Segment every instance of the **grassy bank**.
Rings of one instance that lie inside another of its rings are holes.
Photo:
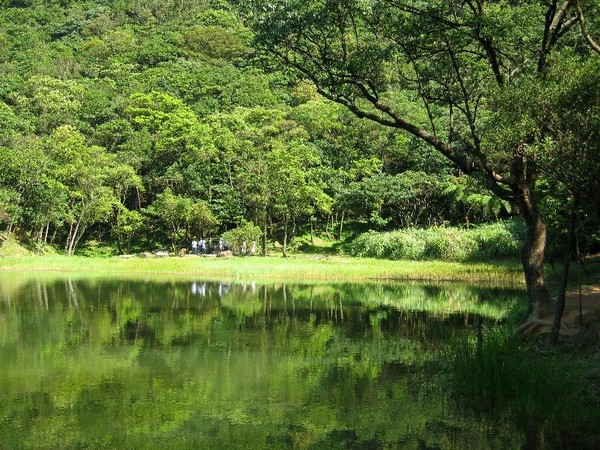
[[[520,265],[516,263],[456,263],[429,261],[389,261],[365,258],[310,256],[306,255],[283,258],[279,256],[235,258],[172,257],[147,259],[143,258],[122,259],[117,257],[109,258],[69,257],[62,256],[22,257],[5,257],[0,260],[0,270],[31,271],[87,272],[102,274],[149,274],[196,275],[211,279],[326,280],[420,280],[495,281],[515,283],[522,283],[522,271]]]

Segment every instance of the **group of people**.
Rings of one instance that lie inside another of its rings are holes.
[[[207,253],[213,253],[213,249],[218,253],[229,250],[229,244],[220,237],[215,249],[210,245],[210,241],[207,241],[202,238],[198,240],[194,238],[191,243],[191,253],[194,255],[198,254],[203,255]],[[245,257],[248,253],[248,246],[246,241],[244,240],[241,247],[240,253]],[[256,243],[257,242],[253,241],[250,248],[249,253],[252,256],[256,255]]]
[[[191,253],[194,254],[206,254],[207,252],[207,245],[206,241],[202,238],[201,237],[198,241],[195,237],[192,241],[191,246]]]
[[[241,249],[241,254],[242,256],[246,256],[248,252],[248,248],[247,243],[245,240],[242,242]],[[250,255],[255,257],[256,253],[256,243],[257,242],[253,241],[250,248]]]

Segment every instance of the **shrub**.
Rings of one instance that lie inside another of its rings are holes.
[[[240,253],[243,241],[246,241],[248,246],[248,251],[250,250],[251,242],[255,241],[258,244],[262,235],[262,230],[251,222],[244,222],[236,228],[223,233],[222,237],[223,241],[229,243],[229,249],[234,253]],[[258,253],[258,246],[257,251]]]
[[[424,234],[425,240],[425,249],[424,254],[426,258],[447,261],[465,261],[471,259],[473,255],[477,252],[477,244],[469,231],[456,228],[450,228],[436,227],[428,229]]]
[[[425,244],[422,240],[420,240],[413,230],[409,230],[405,231],[401,231],[386,233],[387,237],[383,242],[384,246],[382,253],[382,257],[397,260],[401,259],[418,260],[423,259]]]
[[[393,259],[423,260],[431,259],[460,262],[472,260],[480,260],[517,258],[524,239],[525,230],[521,222],[515,221],[508,221],[482,225],[469,230],[455,227],[436,227],[425,229],[409,229],[390,232],[381,232],[369,231],[358,236],[350,247],[350,253],[354,256]]]
[[[354,256],[378,258],[383,258],[383,241],[381,236],[386,233],[381,233],[371,230],[358,236],[353,243],[351,247],[351,254]]]
[[[525,239],[526,230],[522,221],[513,220],[481,225],[476,227],[472,230],[472,234],[478,246],[478,250],[476,255],[474,255],[476,259],[502,259],[518,257],[521,248]]]
[[[115,248],[109,245],[100,242],[94,239],[92,239],[87,241],[77,249],[76,254],[83,256],[90,257],[110,257],[118,253]]]

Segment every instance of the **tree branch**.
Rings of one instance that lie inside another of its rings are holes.
[[[538,72],[542,71],[543,67],[545,67],[546,57],[546,49],[552,28],[556,10],[557,2],[556,0],[553,0],[550,5],[545,15],[545,22],[544,31],[540,48],[540,56],[538,60]]]
[[[359,118],[366,118],[382,125],[403,130],[414,136],[419,138],[438,150],[459,167],[464,173],[472,173],[475,168],[473,163],[455,150],[452,146],[447,143],[440,140],[436,135],[432,134],[410,122],[394,112],[390,107],[380,102],[377,97],[373,96],[363,84],[354,84],[362,93],[364,97],[373,107],[377,111],[383,113],[383,116],[362,108],[348,98],[338,94],[333,93],[323,87],[316,76],[300,64],[285,57],[285,55],[278,55],[283,58],[286,62],[309,78],[315,85],[319,94],[328,99],[344,106]]]
[[[475,122],[471,110],[468,93],[462,77],[456,56],[447,38],[444,38],[448,53],[450,57],[457,81],[458,81],[463,98],[464,108],[464,112],[467,119],[475,150],[480,154],[480,140],[475,127]]]
[[[566,33],[577,21],[577,14],[571,17],[565,21],[565,16],[573,4],[573,0],[567,0],[557,9],[557,1],[553,0],[546,14],[546,20],[544,32],[540,49],[540,56],[538,60],[538,72],[542,72],[546,65],[546,59],[549,53],[560,37]]]
[[[591,48],[596,52],[600,54],[600,46],[592,37],[589,33],[585,25],[585,21],[582,9],[579,0],[574,0],[575,7],[577,11],[581,31],[584,37],[587,41]]]

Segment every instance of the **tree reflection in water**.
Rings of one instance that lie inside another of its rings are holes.
[[[450,284],[383,283],[359,284],[259,284],[255,282],[165,281],[83,278],[44,278],[6,273],[2,279],[7,282],[0,304],[0,448],[54,447],[225,448],[516,448],[528,441],[517,424],[467,420],[446,407],[442,374],[437,374],[435,352],[456,336],[471,332],[474,319],[479,315],[491,327],[522,294],[518,289]]]

